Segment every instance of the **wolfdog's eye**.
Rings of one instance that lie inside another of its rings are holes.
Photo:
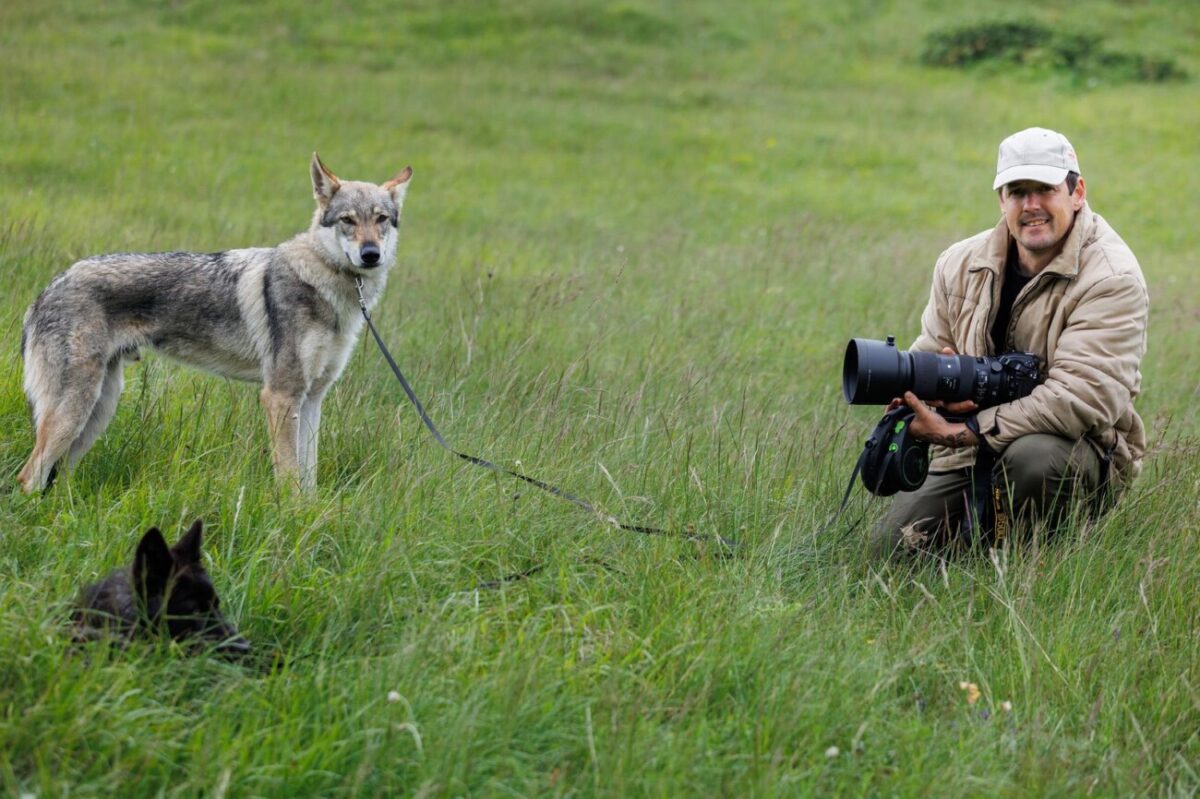
[[[379,215],[376,220],[377,224],[382,225],[388,223],[390,220],[388,216],[383,215]]]
[[[339,218],[339,221],[345,224],[351,225],[355,224],[355,219],[351,216],[347,215]]]

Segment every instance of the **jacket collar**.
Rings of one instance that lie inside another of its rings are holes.
[[[1039,274],[1049,273],[1072,279],[1078,275],[1082,250],[1085,245],[1093,236],[1097,218],[1085,201],[1076,217],[1063,249]],[[1011,242],[1011,237],[1003,215],[985,241],[984,246],[969,264],[968,270],[972,272],[987,270],[998,276],[1004,271]]]

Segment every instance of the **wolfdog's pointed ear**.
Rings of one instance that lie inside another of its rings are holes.
[[[311,163],[311,176],[315,198],[321,207],[325,207],[340,187],[340,180],[321,161],[318,154],[314,151]]]
[[[403,201],[408,187],[408,182],[412,176],[413,172],[411,166],[407,166],[404,170],[396,174],[393,178],[382,184],[382,188],[390,193],[394,201],[398,207],[403,205]]]
[[[201,519],[196,519],[189,529],[171,549],[171,553],[177,562],[184,564],[199,564],[201,557],[201,548],[203,529],[203,523]]]
[[[160,530],[156,527],[152,527],[144,535],[137,547],[132,572],[134,588],[138,595],[145,599],[156,596],[161,596],[165,591],[173,566],[173,557]]]

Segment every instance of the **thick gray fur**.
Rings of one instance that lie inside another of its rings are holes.
[[[361,277],[368,308],[378,303],[397,250],[399,217],[412,169],[407,168],[382,185],[337,179],[313,153],[311,175],[317,206],[309,229],[274,248],[239,249],[207,254],[176,252],[101,255],[80,261],[56,277],[29,308],[23,327],[24,386],[33,417],[36,444],[18,479],[27,493],[45,488],[61,460],[70,469],[87,452],[111,421],[123,386],[123,364],[147,347],[195,367],[233,379],[262,382],[261,401],[266,412],[276,475],[307,490],[315,486],[321,401],[346,364],[363,324],[354,281]]]

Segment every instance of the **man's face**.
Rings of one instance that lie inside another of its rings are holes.
[[[1084,181],[1079,178],[1074,192],[1068,191],[1066,182],[1053,186],[1030,180],[1015,181],[1002,186],[1000,193],[1000,206],[1010,232],[1020,248],[1035,256],[1052,251],[1061,244],[1070,231],[1076,212],[1082,208],[1086,196]]]

